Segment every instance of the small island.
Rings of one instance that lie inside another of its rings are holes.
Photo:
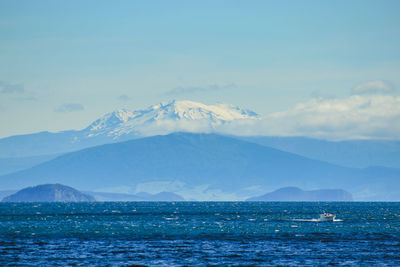
[[[2,202],[84,202],[95,201],[94,197],[83,193],[71,187],[59,184],[45,184],[32,187],[28,187],[21,190],[7,197],[3,198]]]

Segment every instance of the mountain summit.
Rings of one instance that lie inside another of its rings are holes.
[[[223,104],[207,105],[191,101],[171,101],[171,102],[154,105],[142,110],[135,110],[131,111],[124,109],[120,109],[106,114],[98,119],[82,130],[73,130],[54,133],[47,132],[7,137],[0,140],[0,157],[23,157],[56,154],[74,151],[98,145],[123,141],[149,136],[158,135],[163,135],[175,132],[212,133],[224,133],[233,122],[245,122],[257,120],[260,117],[255,112],[227,104]]]
[[[257,119],[259,115],[252,111],[243,109],[238,107],[226,104],[207,105],[191,101],[173,101],[151,106],[143,110],[130,111],[123,109],[109,113],[100,118],[84,129],[85,137],[93,137],[101,135],[105,135],[117,139],[122,136],[127,135],[132,135],[146,136],[156,134],[165,134],[176,131],[205,132],[212,132],[216,131],[216,127],[235,120]]]

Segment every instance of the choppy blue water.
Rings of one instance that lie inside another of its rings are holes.
[[[0,203],[0,266],[10,264],[43,266],[68,265],[149,265],[153,266],[190,265],[348,265],[377,265],[400,266],[400,203],[257,203],[235,202],[120,202],[96,203]],[[322,211],[333,213],[342,221],[330,222],[320,222],[316,220]]]

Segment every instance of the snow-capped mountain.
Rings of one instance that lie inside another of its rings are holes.
[[[109,113],[100,118],[84,129],[82,138],[89,138],[99,136],[106,136],[118,139],[126,135],[143,136],[147,136],[157,134],[165,134],[176,131],[199,132],[217,132],[220,127],[225,124],[237,120],[253,120],[259,118],[255,112],[230,105],[225,104],[207,105],[191,101],[172,101],[172,102],[155,105],[143,110],[130,111],[123,109]]]
[[[200,103],[189,101],[173,101],[168,103],[163,103],[151,106],[143,110],[133,110],[131,111],[122,109],[106,114],[92,123],[83,130],[73,130],[54,133],[47,132],[7,137],[0,140],[0,157],[21,157],[56,154],[68,152],[103,144],[117,142],[147,136],[168,134],[174,132],[211,133],[231,133],[227,130],[235,121],[240,123],[257,120],[259,117],[255,112],[230,105],[225,104],[207,105]]]

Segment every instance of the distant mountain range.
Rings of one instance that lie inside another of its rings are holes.
[[[0,177],[0,187],[4,189],[12,189],[44,183],[63,183],[88,191],[118,191],[120,187],[135,192],[154,190],[155,193],[165,191],[177,193],[186,199],[207,200],[234,200],[243,199],[287,186],[297,186],[308,190],[322,188],[339,188],[352,192],[356,200],[400,200],[400,170],[378,167],[363,169],[344,167],[310,159],[290,153],[233,138],[212,134],[175,133],[163,136],[156,136],[94,147],[66,154],[49,161],[25,170],[6,175]]]
[[[173,101],[165,104],[153,105],[146,109],[130,111],[121,109],[107,114],[98,119],[82,130],[72,130],[55,133],[43,132],[32,134],[13,136],[0,139],[0,175],[10,173],[32,167],[62,154],[99,145],[124,141],[160,134],[166,134],[180,131],[185,132],[212,133],[224,134],[232,123],[256,122],[261,118],[255,112],[226,104],[210,105],[189,101]],[[268,137],[264,136],[248,137],[236,137],[244,140],[314,159],[344,166],[363,168],[371,166],[379,166],[395,168],[400,168],[400,141],[366,140],[355,140],[334,142],[301,137]]]
[[[287,186],[298,186],[307,190],[326,188],[341,188],[353,193],[356,200],[400,200],[400,141],[360,140],[333,142],[300,137],[226,136],[226,129],[238,124],[254,123],[261,119],[255,112],[226,104],[206,105],[190,101],[173,101],[168,103],[155,105],[143,110],[119,110],[106,114],[81,131],[72,130],[56,133],[45,132],[0,138],[0,189],[13,190],[44,183],[62,183],[90,191],[103,191],[128,194],[131,198],[137,192],[146,192],[152,195],[164,192],[176,193],[188,200],[241,200]]]
[[[261,196],[249,198],[247,201],[352,201],[353,199],[351,193],[341,189],[329,189],[315,190],[305,191],[299,188],[295,187],[285,187],[266,194]]]

